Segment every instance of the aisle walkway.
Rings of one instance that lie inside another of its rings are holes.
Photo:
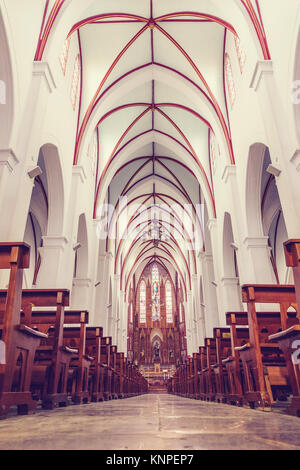
[[[137,449],[157,450],[254,449],[279,450],[300,449],[300,419],[273,412],[268,413],[212,403],[205,403],[164,394],[150,394],[130,399],[70,407],[53,411],[40,411],[33,416],[13,417],[0,422],[0,449],[36,450],[41,449],[80,449],[132,450]]]

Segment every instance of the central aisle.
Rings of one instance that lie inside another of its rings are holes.
[[[206,403],[165,394],[149,394],[130,399],[62,408],[52,411],[40,411],[31,416],[13,417],[0,422],[0,449],[37,450],[41,449],[48,450],[64,449],[69,450],[100,450],[197,450],[250,449],[279,450],[300,449],[300,419],[274,412],[270,413],[211,403]]]

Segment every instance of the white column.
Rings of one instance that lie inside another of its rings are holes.
[[[65,237],[51,237],[45,236],[42,237],[43,245],[39,250],[41,257],[41,265],[38,276],[38,288],[63,288],[72,290],[72,278],[66,279],[65,271],[66,267],[66,253],[68,246],[68,239]]]
[[[205,335],[205,328],[203,314],[203,309],[201,305],[200,292],[200,282],[199,275],[193,273],[192,278],[192,291],[194,296],[196,317],[194,319],[194,327],[195,335],[194,342],[196,349],[194,350],[198,350],[198,347],[203,344]]]
[[[71,296],[70,307],[75,310],[80,309],[89,310],[89,324],[92,324],[93,318],[92,319],[93,314],[92,309],[92,302],[91,304],[92,296],[93,284],[91,279],[87,278],[74,278],[72,284],[72,291]]]
[[[14,206],[7,204],[1,208],[1,216],[4,220],[9,218],[10,223],[5,226],[0,238],[5,238],[6,241],[13,240],[22,240],[24,235],[27,219],[29,206],[32,192],[33,180],[29,178],[28,172],[32,167],[36,166],[39,154],[40,138],[42,131],[49,97],[56,87],[54,79],[48,63],[38,62],[34,62],[33,67],[33,75],[24,116],[22,127],[18,137],[15,149],[15,154],[19,156],[20,163],[16,169],[15,177],[10,179],[10,183],[7,187],[7,200],[14,201]]]
[[[110,264],[113,258],[112,253],[106,253],[104,254],[99,254],[98,259],[97,274],[95,282],[96,286],[95,288],[94,309],[94,322],[95,324],[103,327],[104,336],[109,336],[111,318],[109,317],[113,307],[108,305],[109,287],[110,268]]]
[[[214,271],[213,260],[212,255],[207,254],[203,251],[199,256],[201,260],[202,268],[203,293],[204,299],[205,321],[205,337],[212,337],[213,333],[213,328],[219,326],[218,304],[217,301],[216,287],[214,277]]]
[[[226,326],[226,312],[232,311],[230,312],[242,311],[244,310],[241,299],[241,290],[238,277],[221,277],[220,283],[222,290],[222,297],[223,317],[220,326]]]
[[[193,337],[192,333],[193,325],[193,299],[192,292],[188,290],[187,294],[187,298],[186,313],[185,317],[186,321],[186,329],[187,349],[187,353],[188,355],[192,355],[194,351]]]
[[[18,164],[18,160],[13,150],[11,149],[0,149],[0,216],[3,221],[1,212],[3,209],[3,207],[9,203],[6,198],[7,194],[6,195],[6,190],[9,179],[9,176],[14,172],[14,167]],[[5,224],[2,223],[0,227],[0,239],[2,239],[2,235],[3,229]]]
[[[289,238],[294,238],[299,236],[300,230],[300,206],[299,201],[300,197],[299,174],[296,169],[299,165],[299,149],[295,150],[293,142],[286,122],[284,108],[280,100],[274,75],[273,65],[272,61],[258,61],[254,70],[250,86],[257,94],[258,101],[261,108],[262,117],[264,121],[272,163],[278,171],[276,182],[281,203],[288,235]],[[292,89],[291,91],[291,106],[292,104]]]
[[[250,257],[253,270],[249,270],[249,274],[246,283],[251,284],[260,284],[258,283],[267,284],[271,284],[276,283],[275,275],[270,261],[270,248],[268,244],[268,239],[267,235],[262,237],[246,237],[244,241],[244,245],[246,248]]]

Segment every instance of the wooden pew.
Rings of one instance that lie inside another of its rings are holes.
[[[47,335],[35,331],[26,324],[21,325],[20,320],[20,316],[22,293],[23,269],[29,268],[30,248],[26,243],[0,243],[0,269],[6,269],[10,271],[8,290],[4,295],[4,305],[0,314],[0,339],[5,346],[5,356],[1,362],[6,362],[0,364],[0,419],[5,418],[10,408],[16,406],[19,414],[27,414],[32,412],[36,409],[37,403],[32,399],[32,395],[30,391],[31,375],[35,352],[40,343],[41,339],[46,338]],[[15,378],[17,370],[17,381]]]
[[[287,412],[292,415],[300,417],[300,350],[298,349],[300,345],[300,309],[298,308],[297,322],[293,326],[275,334],[269,336],[269,339],[278,343],[280,348],[282,351],[286,361],[292,390],[292,400],[291,405],[287,408]],[[291,239],[284,243],[284,248],[286,261],[286,265],[292,268],[294,277],[297,306],[300,307],[300,239]]]
[[[199,378],[200,364],[201,366],[200,359],[200,354],[198,353],[193,353],[193,371],[194,391],[194,399],[200,400],[200,382]]]
[[[103,388],[102,392],[105,400],[112,400],[112,374],[113,370],[111,366],[111,356],[110,358],[111,353],[112,339],[111,337],[102,337],[101,340],[101,383],[103,384]]]
[[[118,393],[119,387],[120,377],[119,373],[117,369],[117,346],[113,345],[112,344],[110,354],[111,362],[110,360],[110,365],[112,369],[111,391],[112,400],[113,399],[118,399]]]
[[[89,379],[90,401],[95,402],[104,401],[103,384],[101,381],[101,339],[103,336],[103,327],[86,327],[86,335],[87,355],[94,357],[94,361],[92,363],[90,367],[90,381]]]
[[[207,367],[207,359],[206,348],[205,346],[201,346],[199,347],[200,365],[200,369],[199,367],[198,372],[199,382],[198,380],[199,386],[199,397],[201,401],[206,400],[206,390],[205,375],[205,371]]]
[[[249,343],[239,348],[238,348],[243,364],[243,369],[245,376],[245,397],[249,405],[252,407],[258,406],[264,410],[269,410],[276,399],[286,399],[286,396],[291,392],[291,388],[286,365],[282,352],[279,347],[279,344],[270,342],[269,336],[294,325],[297,321],[296,314],[288,312],[290,306],[295,307],[296,298],[294,286],[282,285],[246,285],[242,287],[242,300],[247,303],[249,334]],[[275,303],[280,305],[280,312],[262,312],[257,315],[255,303]]]
[[[213,332],[216,343],[216,363],[212,365],[215,381],[216,392],[215,399],[218,403],[226,403],[228,396],[228,378],[226,366],[224,365],[222,361],[231,354],[231,334],[229,328],[214,328]]]
[[[23,291],[22,296],[22,321],[31,324],[34,329],[41,332],[48,332],[48,338],[43,340],[36,351],[31,383],[31,389],[36,400],[41,399],[43,409],[52,409],[58,406],[68,406],[68,396],[67,387],[69,375],[69,369],[72,358],[78,356],[78,349],[70,347],[68,341],[64,340],[64,324],[80,323],[81,311],[65,311],[64,307],[68,305],[69,301],[69,291],[52,289],[47,291],[41,290],[27,291]],[[33,310],[33,307],[56,307],[56,310]]]
[[[124,391],[125,386],[124,367],[124,353],[122,352],[118,352],[117,355],[116,365],[117,371],[119,375],[119,383],[117,392],[118,394],[118,398],[123,399],[121,398],[125,398],[125,389]]]
[[[216,378],[214,372],[213,365],[217,362],[216,340],[213,338],[205,338],[205,348],[206,362],[206,366],[203,371],[204,385],[204,399],[207,401],[215,401],[216,395]]]
[[[226,383],[227,387],[226,393],[227,395],[227,402],[233,405],[242,406],[244,403],[244,389],[245,391],[242,363],[239,352],[239,348],[250,342],[249,341],[248,315],[247,312],[228,312],[226,315],[226,324],[230,326],[231,340],[231,354],[222,361],[226,368],[227,372],[228,382]]]
[[[88,311],[65,311],[65,323],[69,325],[74,324],[80,324],[80,326],[73,327],[65,326],[63,330],[63,339],[64,345],[71,349],[75,349],[77,353],[73,355],[70,362],[68,378],[68,393],[71,397],[74,404],[87,404],[90,400],[90,394],[89,383],[90,377],[89,370],[94,360],[93,356],[89,355],[86,339],[86,324],[88,324],[89,318]]]

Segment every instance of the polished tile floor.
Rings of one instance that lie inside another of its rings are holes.
[[[211,403],[206,403],[165,394],[150,394],[124,400],[69,407],[52,411],[39,411],[33,416],[14,416],[0,422],[0,450],[53,450],[57,449],[74,450],[94,449],[117,450],[231,450],[300,450],[300,419],[275,412],[265,412]]]

